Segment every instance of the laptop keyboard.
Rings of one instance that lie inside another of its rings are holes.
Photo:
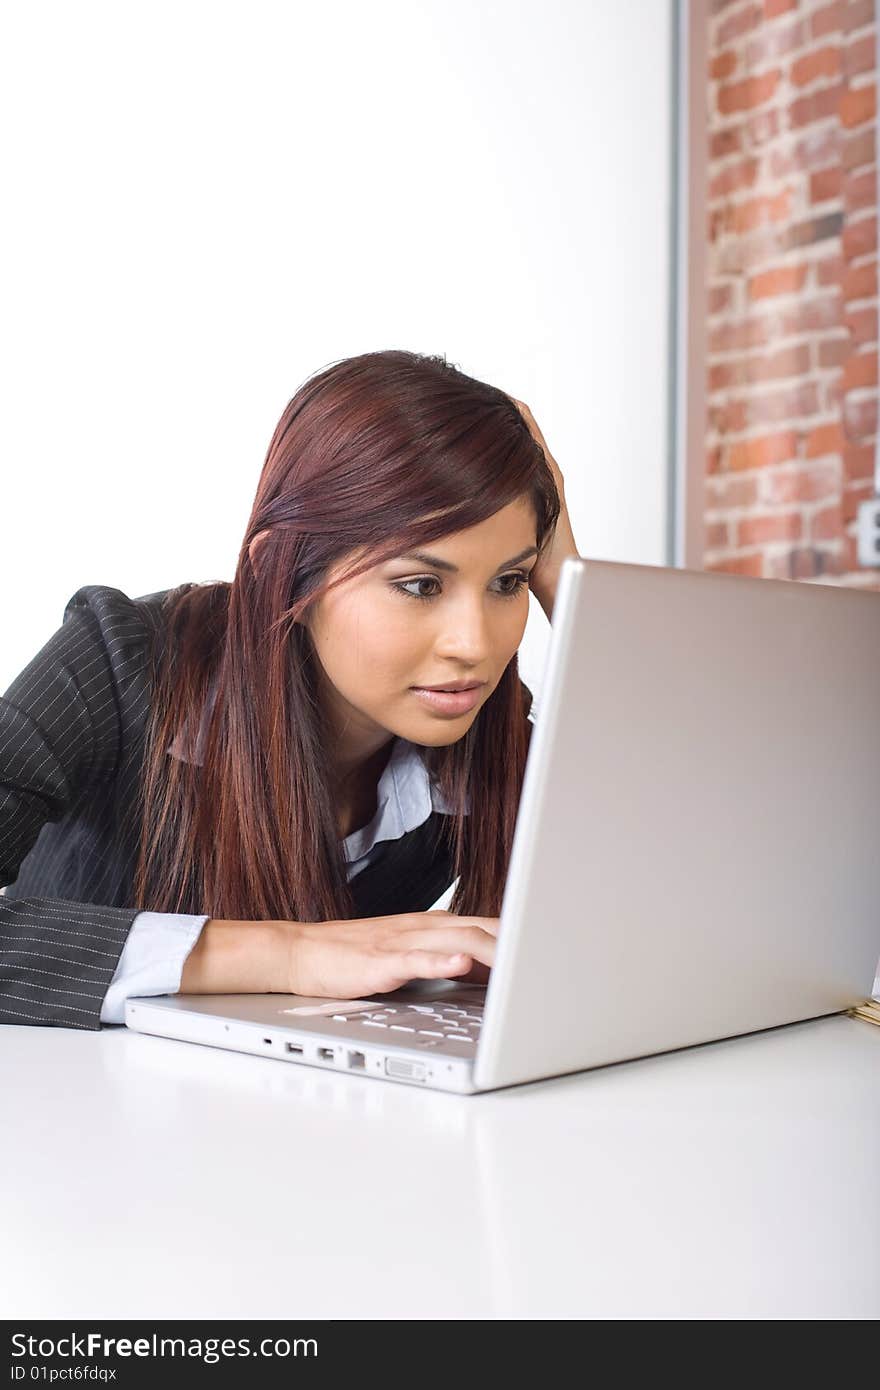
[[[341,1012],[330,1015],[334,1021],[342,1023],[350,1022],[377,1030],[383,1030],[397,1041],[404,1041],[406,1035],[412,1035],[412,1040],[423,1046],[436,1046],[445,1040],[478,1042],[482,1020],[482,1010],[473,1006],[465,1007],[434,1003],[376,1007],[375,1011],[360,1011],[350,1014]]]

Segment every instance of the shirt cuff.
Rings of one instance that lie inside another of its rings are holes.
[[[209,916],[162,913],[145,911],[139,913],[132,924],[114,975],[103,1002],[100,1015],[101,1023],[125,1024],[124,1007],[126,999],[176,993],[179,989],[183,966]]]

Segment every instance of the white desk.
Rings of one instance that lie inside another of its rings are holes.
[[[108,1028],[100,1032],[0,1026],[4,1135],[0,1153],[4,1213],[0,1305],[6,1318],[745,1318],[877,1318],[880,1307],[880,1027],[835,1016],[654,1058],[472,1097],[458,1097]]]

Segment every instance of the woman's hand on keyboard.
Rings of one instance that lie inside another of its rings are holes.
[[[476,979],[473,972],[478,966],[485,976],[478,983],[485,983],[494,960],[499,918],[462,916],[443,910],[316,923],[288,922],[283,924],[288,930],[288,992],[302,995],[349,999],[392,991],[415,979]]]

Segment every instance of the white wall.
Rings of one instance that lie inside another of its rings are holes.
[[[581,554],[663,564],[666,517],[670,0],[393,0],[227,4],[156,0],[147,5],[46,0],[6,10],[0,67],[5,191],[2,331],[3,615],[2,690],[59,625],[67,598],[86,582],[113,585],[134,596],[189,580],[230,579],[268,442],[286,402],[306,376],[335,358],[389,346],[436,352],[529,403],[563,472]],[[521,667],[537,693],[549,629],[534,601]]]

